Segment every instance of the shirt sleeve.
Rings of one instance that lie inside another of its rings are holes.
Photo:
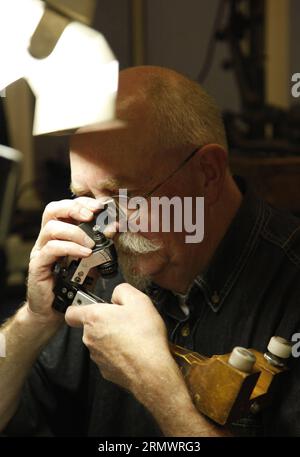
[[[65,326],[53,339],[42,352],[33,367],[24,385],[21,397],[17,411],[8,424],[3,432],[4,436],[61,436],[83,434],[84,422],[84,408],[85,400],[84,395],[88,390],[85,385],[88,379],[88,360],[87,351],[82,342],[82,329],[71,329]]]
[[[18,408],[15,414],[8,424],[4,432],[4,436],[54,436],[50,423],[49,417],[54,415],[57,405],[56,399],[53,390],[43,375],[41,367],[38,361],[33,368],[30,375],[23,388]]]

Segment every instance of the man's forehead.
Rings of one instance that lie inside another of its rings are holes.
[[[103,132],[90,134],[80,134],[72,138],[70,147],[71,157],[72,185],[77,187],[82,181],[85,187],[89,186],[87,174],[92,177],[93,183],[97,182],[97,186],[93,185],[94,188],[112,190],[123,188],[141,192],[150,188],[157,180],[155,175],[160,172],[162,158],[148,142],[145,134],[141,128],[137,137],[129,136],[124,129],[122,133],[119,132],[114,135]],[[103,182],[108,178],[108,182]],[[143,141],[140,140],[143,135]],[[149,174],[149,169],[152,170]]]
[[[122,169],[126,175],[130,168],[131,171],[134,167],[137,171],[151,160],[152,150],[148,151],[146,149],[147,141],[141,142],[137,136],[129,138],[124,136],[117,135],[113,136],[109,135],[92,135],[85,134],[78,135],[71,139],[70,150],[71,164],[78,157],[85,159],[89,162],[113,170],[118,173],[122,173]]]

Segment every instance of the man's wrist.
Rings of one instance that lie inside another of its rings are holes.
[[[170,353],[170,359],[165,361],[162,365],[157,364],[155,368],[150,371],[141,373],[140,380],[134,392],[137,399],[145,406],[155,419],[164,435],[169,436],[188,436],[192,437],[217,436],[228,436],[226,430],[218,427],[208,421],[202,414],[198,412],[193,402],[179,368]]]
[[[64,321],[63,317],[56,315],[51,316],[41,315],[31,310],[27,301],[23,306],[17,313],[15,317],[17,326],[18,324],[22,333],[28,333],[29,330],[32,338],[40,340],[41,345],[49,340],[58,330]]]
[[[133,392],[136,397],[148,410],[154,414],[157,407],[162,408],[165,403],[165,407],[175,406],[180,408],[184,406],[194,410],[194,406],[183,377],[178,366],[170,353],[170,356],[164,356],[157,361],[152,359],[152,363],[147,366],[147,368],[143,367],[140,372],[136,383],[133,389]]]

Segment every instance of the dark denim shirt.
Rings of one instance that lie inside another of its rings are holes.
[[[244,188],[243,202],[227,233],[218,248],[207,270],[196,278],[187,299],[190,313],[187,317],[178,305],[177,298],[170,292],[153,285],[148,292],[165,321],[171,341],[207,356],[230,352],[234,346],[251,347],[264,352],[271,336],[278,335],[287,338],[300,331],[300,220],[290,214],[273,208]],[[42,435],[59,436],[70,435],[93,436],[157,436],[161,434],[151,415],[135,399],[130,393],[103,379],[81,341],[83,331],[65,326],[53,339],[40,355],[25,386],[19,409],[7,428],[6,435]],[[232,432],[237,435],[300,435],[300,359],[293,358],[284,384],[269,408],[255,416],[249,416],[232,425]],[[104,298],[109,300],[115,283],[110,283],[101,293]]]

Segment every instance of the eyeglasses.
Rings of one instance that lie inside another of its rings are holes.
[[[192,159],[199,149],[203,146],[199,146],[194,150],[180,163],[176,169],[161,182],[144,195],[142,196],[147,199],[148,198],[164,184],[168,181],[180,170]]]
[[[138,196],[142,199],[147,199],[155,192],[175,175],[179,171],[192,159],[199,149],[200,149],[204,146],[199,146],[191,152],[178,166],[175,170],[162,181],[153,187],[150,191],[143,195]],[[128,206],[128,201],[130,197],[122,195],[111,196],[111,199],[107,201],[107,203],[111,202],[115,204],[118,211],[121,216],[127,218]],[[138,211],[135,211],[135,218],[138,213]],[[124,202],[124,207],[123,209],[122,199]]]

